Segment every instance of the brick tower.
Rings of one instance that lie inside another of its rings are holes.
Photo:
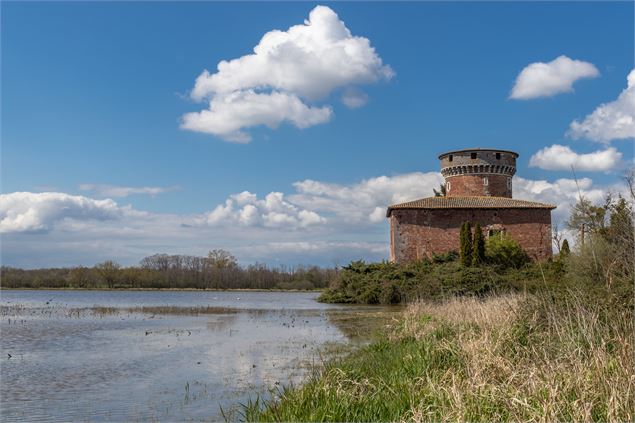
[[[480,149],[475,149],[451,151],[438,156],[441,163],[441,172],[445,179],[446,191],[446,196],[477,196],[512,197],[512,178],[516,171],[516,159],[519,155],[513,151],[490,149]]]
[[[387,212],[390,223],[390,259],[401,263],[431,257],[435,255],[458,250],[460,228],[464,222],[480,223],[486,237],[504,233],[515,239],[532,258],[540,260],[551,258],[551,211],[556,206],[512,198],[512,178],[516,171],[517,153],[507,150],[475,148],[451,151],[440,155],[441,172],[445,179],[446,196],[424,198],[389,206]]]

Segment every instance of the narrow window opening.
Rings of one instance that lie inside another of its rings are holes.
[[[471,153],[471,159],[476,159],[477,157],[477,153]]]
[[[451,162],[453,161],[453,155],[449,155],[448,161]]]
[[[488,186],[488,177],[484,177],[483,180],[483,184],[484,186]]]
[[[500,153],[496,153],[496,159],[499,160],[500,160],[501,156],[501,154]]]
[[[446,190],[449,192],[451,189],[451,184],[452,183],[448,182],[446,184]]]

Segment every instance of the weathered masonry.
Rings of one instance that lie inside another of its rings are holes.
[[[532,258],[540,260],[551,257],[551,211],[556,206],[512,198],[512,178],[516,171],[517,153],[505,150],[479,148],[453,151],[439,155],[441,172],[445,179],[446,196],[426,198],[389,206],[386,214],[390,221],[390,260],[400,262],[412,261],[458,249],[460,228],[463,222],[480,223],[486,237],[502,232],[515,239]]]

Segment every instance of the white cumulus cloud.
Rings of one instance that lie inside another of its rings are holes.
[[[630,139],[635,139],[635,68],[627,77],[627,86],[615,101],[603,104],[596,108],[592,113],[588,115],[580,122],[576,120],[571,123],[568,135],[575,139],[584,138],[598,142],[607,143],[613,140]]]
[[[579,79],[588,78],[593,78],[599,76],[599,72],[595,66],[591,63],[578,60],[573,60],[566,56],[562,55],[552,61],[547,63],[541,62],[531,63],[522,70],[517,77],[513,88],[510,95],[511,99],[525,100],[542,97],[547,97],[562,93],[573,92],[573,83]]]
[[[311,180],[306,180],[294,183],[297,193],[288,197],[294,203],[311,210],[331,213],[337,216],[340,221],[351,223],[375,223],[384,221],[387,207],[392,204],[413,200],[433,195],[433,188],[437,188],[443,180],[442,176],[437,172],[414,172],[392,176],[381,176],[368,179],[350,185],[334,184]]]
[[[115,202],[109,199],[103,200],[96,200],[82,196],[76,196],[63,193],[51,192],[40,193],[22,192],[13,193],[0,195],[0,233],[50,231],[56,223],[66,219],[78,221],[95,220],[99,221],[117,219],[122,216],[123,211]]]
[[[615,170],[621,161],[622,155],[617,149],[612,147],[585,154],[580,154],[573,151],[570,147],[556,144],[549,147],[545,147],[533,155],[530,159],[529,166],[548,170],[571,170],[572,166],[574,170],[585,171],[608,171]]]
[[[342,97],[342,101],[348,108],[353,109],[361,107],[365,105],[368,101],[368,95],[360,90],[353,88],[348,88],[343,92]]]
[[[226,140],[241,143],[245,143],[251,141],[251,135],[240,129],[261,125],[265,125],[273,129],[277,128],[281,123],[287,121],[299,128],[305,128],[329,121],[333,112],[330,106],[316,107],[311,107],[302,102],[296,95],[281,92],[259,93],[251,90],[233,92],[227,95],[218,95],[211,98],[209,109],[185,114],[182,118],[181,128],[220,136]]]
[[[218,226],[233,224],[243,227],[255,227],[293,230],[319,226],[329,229],[350,225],[361,226],[371,226],[385,221],[387,207],[391,204],[412,200],[432,195],[443,179],[438,172],[423,173],[415,172],[393,176],[379,176],[348,185],[328,183],[314,180],[305,180],[294,183],[295,192],[288,195],[278,192],[271,192],[262,199],[247,191],[232,195],[206,215],[204,222],[209,225]]]
[[[190,96],[196,101],[209,101],[209,108],[201,112],[184,114],[180,125],[184,129],[213,134],[229,141],[248,142],[251,136],[242,129],[265,124],[273,129],[283,122],[291,122],[300,129],[326,122],[331,118],[332,112],[329,106],[316,107],[306,104],[326,97],[336,89],[391,79],[394,73],[390,66],[384,64],[367,38],[353,35],[333,10],[325,6],[317,6],[310,12],[309,17],[303,24],[290,27],[287,31],[273,30],[265,34],[250,54],[231,60],[218,63],[216,72],[203,71],[196,80]],[[363,94],[358,94],[355,101],[356,108],[360,106]]]
[[[214,226],[230,224],[237,224],[243,226],[259,226],[271,228],[294,229],[325,223],[326,219],[322,217],[316,212],[300,208],[286,200],[283,193],[277,192],[271,192],[263,199],[258,199],[256,195],[244,190],[244,192],[232,195],[224,203],[214,208],[207,216],[207,223]]]
[[[589,178],[574,179],[564,178],[558,179],[554,181],[540,180],[531,180],[516,176],[513,182],[513,197],[519,199],[535,201],[556,205],[557,207],[553,212],[553,223],[561,223],[568,218],[571,207],[579,200],[580,196],[584,197],[596,204],[602,203],[606,195],[609,191],[614,191],[618,192],[623,191],[623,187],[613,186],[615,187],[599,186],[594,184],[593,180]]]

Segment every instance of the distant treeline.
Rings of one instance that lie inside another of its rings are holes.
[[[320,268],[316,266],[280,267],[269,267],[263,264],[255,264],[247,266],[238,265],[235,257],[225,250],[212,250],[207,257],[180,255],[157,254],[142,259],[138,266],[123,267],[112,261],[106,261],[92,267],[54,268],[26,270],[2,266],[0,287],[7,288],[34,288],[143,289],[175,289],[184,288],[207,289],[300,289],[304,290],[325,288],[336,275],[338,270]]]

